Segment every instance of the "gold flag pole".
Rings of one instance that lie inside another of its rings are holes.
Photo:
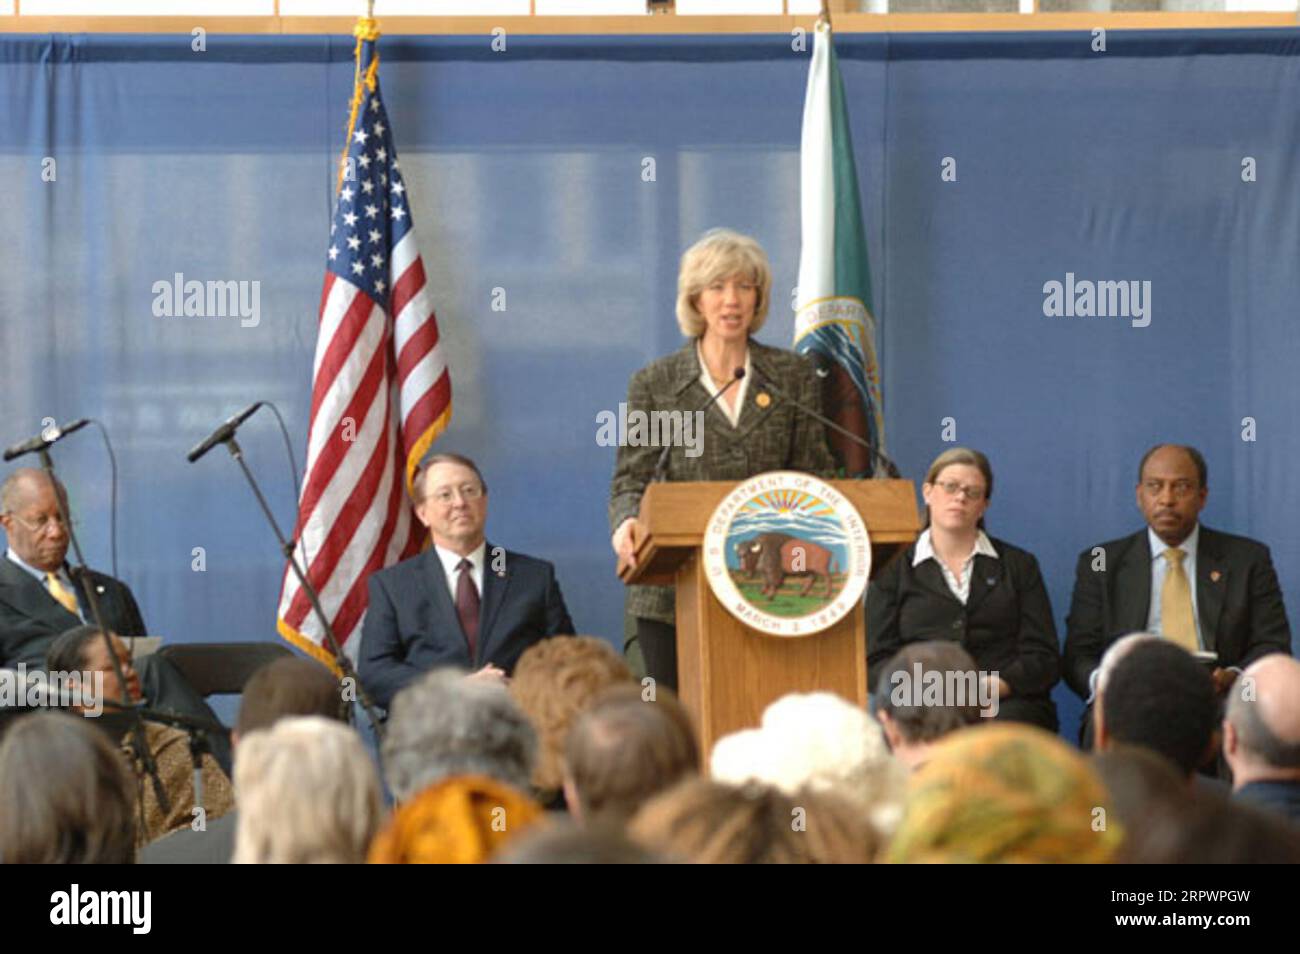
[[[819,30],[823,25],[828,29],[832,28],[831,14],[830,9],[829,0],[821,0],[821,7],[819,16],[816,25]]]
[[[373,16],[374,8],[374,0],[367,0],[367,15],[359,18],[354,28],[353,34],[356,39],[354,55],[355,66],[353,95],[351,100],[350,113],[345,131],[343,151],[340,157],[338,179],[336,186],[336,192],[341,189],[347,169],[346,165],[352,129],[356,120],[357,112],[364,97],[364,90],[374,91],[379,63],[379,56],[377,48],[363,77],[361,63],[364,42],[376,42],[380,35],[378,24]]]

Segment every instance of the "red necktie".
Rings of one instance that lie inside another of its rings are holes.
[[[466,638],[472,665],[476,658],[477,641],[479,624],[480,597],[472,576],[473,563],[467,559],[462,559],[458,565],[459,575],[456,592],[456,607],[461,626]]]

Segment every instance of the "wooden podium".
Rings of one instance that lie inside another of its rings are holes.
[[[696,722],[705,759],[717,738],[740,729],[757,726],[767,704],[792,691],[832,691],[862,706],[867,703],[865,619],[862,604],[835,625],[808,637],[769,636],[744,624],[719,603],[708,584],[701,553],[705,529],[714,509],[737,485],[729,482],[652,483],[643,496],[639,518],[648,531],[636,549],[637,569],[619,566],[619,576],[626,584],[675,585],[679,696]],[[920,528],[914,488],[908,480],[846,480],[829,482],[856,506],[871,536],[873,575],[896,550],[912,544]]]

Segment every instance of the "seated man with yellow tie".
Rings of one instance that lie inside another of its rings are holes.
[[[0,483],[0,524],[4,530],[8,547],[0,561],[0,668],[44,669],[47,651],[59,635],[84,623],[95,624],[86,589],[92,587],[106,628],[120,636],[144,636],[147,632],[139,608],[128,586],[117,579],[91,570],[83,576],[72,573],[65,560],[71,537],[60,513],[67,513],[67,493],[61,485],[56,487],[43,470],[20,467]],[[148,656],[137,664],[145,698],[153,705],[189,715],[203,716],[216,722],[216,716],[175,668],[158,657]],[[228,741],[219,738],[213,742],[214,756],[229,771]]]
[[[1179,445],[1157,445],[1147,452],[1140,463],[1136,499],[1148,526],[1136,534],[1087,549],[1079,556],[1064,653],[1064,677],[1072,689],[1091,704],[1101,657],[1112,643],[1128,633],[1144,631],[1158,635],[1206,658],[1221,698],[1244,666],[1272,652],[1290,653],[1291,637],[1280,586],[1267,547],[1256,541],[1211,530],[1198,524],[1208,491],[1205,459],[1195,448]],[[1085,713],[1084,727],[1092,722]]]

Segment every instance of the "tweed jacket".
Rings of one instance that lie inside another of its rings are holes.
[[[822,411],[822,388],[810,361],[795,353],[749,340],[752,375],[746,383],[745,401],[735,428],[716,404],[707,409],[700,456],[688,457],[683,448],[674,447],[668,457],[666,479],[673,481],[738,481],[771,470],[798,470],[829,479],[837,466],[826,442],[825,428],[764,385],[770,380],[786,395],[805,406]],[[701,381],[696,339],[690,339],[679,351],[657,360],[633,374],[628,388],[627,411],[696,411],[710,396]],[[642,496],[651,479],[662,447],[620,445],[617,452],[608,511],[612,533],[629,517],[638,516]],[[629,586],[626,611],[628,615],[673,623],[675,616],[674,590],[670,587]]]

